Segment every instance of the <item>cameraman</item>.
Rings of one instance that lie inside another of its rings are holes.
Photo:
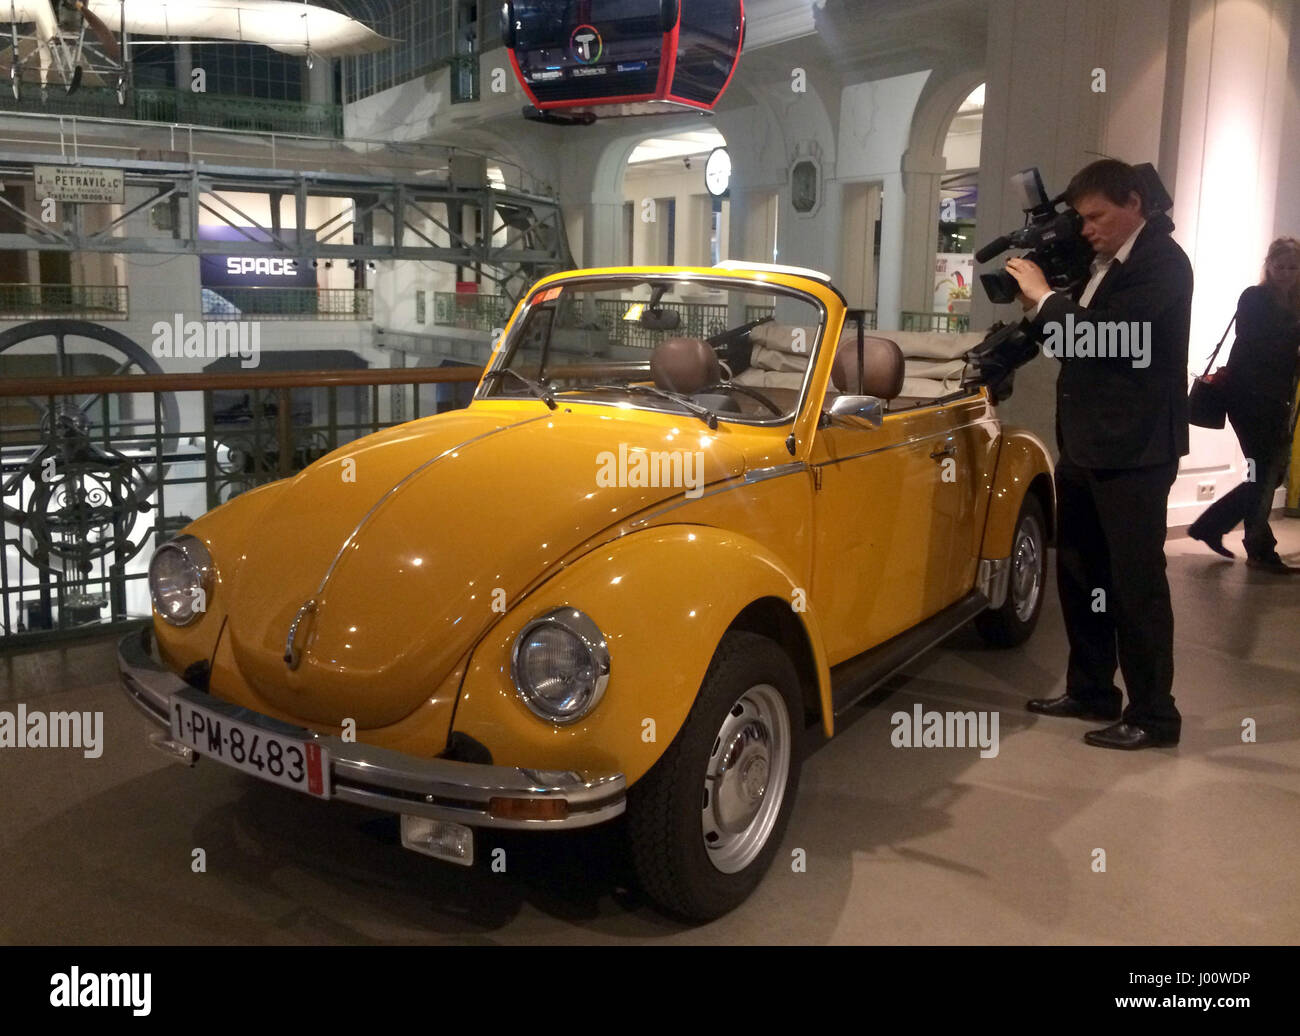
[[[1058,587],[1070,648],[1065,693],[1058,698],[1030,700],[1027,709],[1044,715],[1119,722],[1084,735],[1086,743],[1106,748],[1135,749],[1177,745],[1182,721],[1173,699],[1173,617],[1164,550],[1168,496],[1182,456],[1188,452],[1187,365],[1193,274],[1188,257],[1171,237],[1166,216],[1146,221],[1141,181],[1133,167],[1108,158],[1088,165],[1073,177],[1064,197],[1083,219],[1082,233],[1095,250],[1090,279],[1068,295],[1051,290],[1039,266],[1023,259],[1009,259],[1006,270],[1017,280],[1031,335],[1038,339],[1072,326],[1076,335],[1084,324],[1095,342],[1101,325],[1116,321],[1149,332],[1149,353],[1141,367],[1131,358],[1064,354],[1057,385],[1057,435],[1060,457],[1056,470]],[[1118,662],[1130,700],[1121,713],[1123,694],[1113,683]]]

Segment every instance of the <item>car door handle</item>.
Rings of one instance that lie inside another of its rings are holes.
[[[955,445],[949,445],[945,447],[937,448],[931,452],[930,457],[937,460],[943,458],[955,456],[957,451]]]

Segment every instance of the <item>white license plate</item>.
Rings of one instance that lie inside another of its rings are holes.
[[[321,798],[330,798],[329,755],[317,742],[272,733],[249,724],[233,720],[174,696],[171,700],[171,734],[174,739],[192,747],[200,754],[220,761],[242,772]]]

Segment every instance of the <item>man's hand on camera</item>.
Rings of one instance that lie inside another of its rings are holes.
[[[1021,290],[1017,297],[1024,309],[1028,310],[1036,306],[1043,296],[1049,294],[1051,289],[1040,267],[1033,262],[1022,258],[1012,258],[1007,261],[1006,269],[1016,280],[1020,286]]]

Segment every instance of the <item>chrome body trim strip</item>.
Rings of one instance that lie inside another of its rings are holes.
[[[858,459],[878,453],[893,449],[899,449],[932,439],[942,437],[967,428],[977,427],[991,423],[992,418],[987,417],[979,420],[958,425],[925,435],[914,436],[896,443],[878,447],[852,455],[825,460],[814,463],[810,462],[810,466],[817,468],[830,466]]]
[[[783,477],[809,470],[809,465],[804,462],[792,462],[754,470],[716,484],[698,497],[690,499],[674,497],[671,502],[665,503],[656,509],[630,522],[630,528],[644,528],[649,522],[669,511],[722,493],[749,486],[769,479]]]

